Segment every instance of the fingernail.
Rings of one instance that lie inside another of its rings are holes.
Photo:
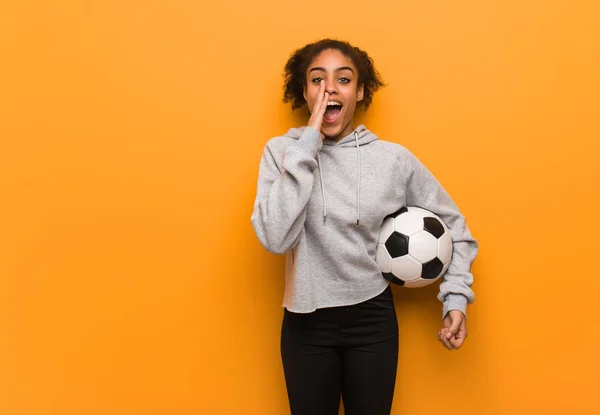
[[[447,335],[447,339],[450,339],[452,337],[452,333],[450,332],[448,332]]]

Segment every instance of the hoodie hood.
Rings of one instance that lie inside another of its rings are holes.
[[[357,163],[356,176],[356,226],[360,225],[360,201],[361,179],[361,152],[360,147],[368,144],[379,139],[378,137],[361,124],[352,132],[337,142],[326,138],[322,141],[324,146],[341,147],[348,147],[352,146],[356,147],[356,159]],[[319,149],[317,153],[317,160],[319,168],[319,173],[321,185],[321,190],[323,202],[323,219],[325,222],[327,215],[327,207],[325,186],[325,182],[323,176],[323,172]],[[309,126],[301,126],[303,127],[289,129],[285,136],[298,140],[303,132]]]

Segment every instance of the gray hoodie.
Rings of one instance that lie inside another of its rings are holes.
[[[277,254],[286,254],[285,287],[283,306],[292,312],[308,313],[320,308],[356,304],[382,293],[390,282],[383,276],[375,260],[379,230],[385,217],[405,206],[418,206],[437,214],[450,229],[453,240],[453,255],[440,287],[438,298],[443,304],[442,319],[450,310],[457,309],[466,314],[466,307],[476,299],[470,287],[474,281],[470,269],[478,251],[478,244],[471,235],[464,218],[451,198],[431,172],[408,150],[402,145],[382,140],[361,125],[338,142],[328,139],[322,140],[318,131],[311,127],[292,128],[284,135],[270,139],[265,145],[259,168],[257,192],[251,221],[256,235],[267,251]]]

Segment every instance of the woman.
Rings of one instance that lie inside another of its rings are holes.
[[[381,140],[362,125],[353,128],[353,119],[357,105],[367,109],[375,91],[383,85],[370,57],[363,51],[343,41],[325,39],[298,49],[287,61],[284,102],[291,101],[293,109],[307,105],[310,117],[306,126],[292,129],[282,136],[267,141],[260,164],[256,199],[251,220],[257,236],[265,249],[273,253],[286,254],[284,309],[281,337],[281,354],[292,415],[337,415],[342,397],[346,415],[390,414],[394,391],[398,353],[398,329],[391,289],[375,262],[378,232],[384,218],[404,206],[419,206],[435,213],[442,218],[451,231],[454,251],[451,263],[443,278],[438,299],[443,302],[443,326],[437,337],[449,350],[459,348],[466,337],[466,306],[474,301],[470,268],[479,248],[456,205],[438,181],[414,155],[401,145]]]

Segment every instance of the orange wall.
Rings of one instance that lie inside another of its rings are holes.
[[[389,87],[379,93],[363,122],[383,139],[407,145],[437,175],[463,211],[482,249],[474,266],[476,301],[469,309],[469,337],[461,350],[449,352],[437,341],[442,306],[435,298],[438,286],[409,291],[394,287],[400,325],[401,345],[394,414],[593,414],[600,369],[598,323],[599,154],[600,36],[598,1],[529,0],[396,2],[368,1],[325,2],[237,1],[91,1],[33,2],[4,0],[0,9],[0,386],[0,415],[285,414],[287,402],[278,344],[282,312],[283,258],[268,253],[259,245],[250,224],[259,160],[265,141],[307,120],[281,103],[281,72],[288,55],[301,45],[328,35],[348,40],[370,52]]]

